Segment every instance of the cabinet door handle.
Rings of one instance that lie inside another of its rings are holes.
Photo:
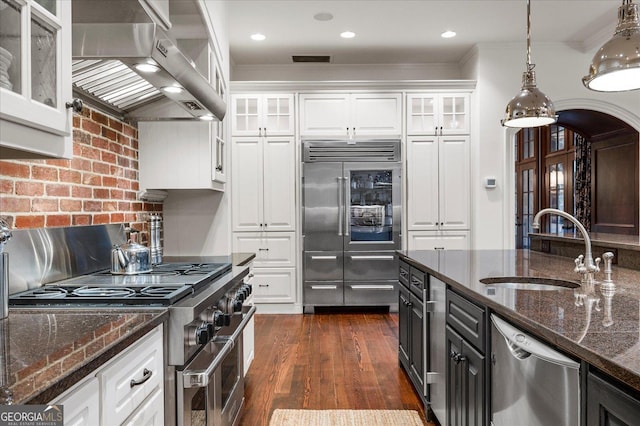
[[[459,362],[464,362],[466,361],[466,357],[459,353],[451,352],[450,354],[450,358],[457,364],[461,363]]]
[[[434,247],[434,250],[445,250],[445,247]]]
[[[150,379],[153,373],[152,371],[145,368],[143,371],[143,376],[140,380],[132,379],[130,382],[130,387],[132,388],[138,385],[140,385],[144,383]]]

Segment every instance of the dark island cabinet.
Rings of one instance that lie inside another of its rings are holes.
[[[411,269],[405,262],[400,262],[399,311],[399,355],[400,363],[408,374],[414,386],[424,403],[426,403],[425,385],[424,380],[425,376],[424,372],[426,362],[425,351],[425,337],[424,333],[426,324],[424,312],[424,304],[421,294],[423,289],[417,290],[417,277],[420,276],[420,282],[424,284],[424,277],[419,271]],[[402,272],[406,270],[406,275]]]
[[[630,395],[620,388],[620,386],[609,381],[600,376],[590,372],[587,379],[587,426],[635,426],[640,425],[640,397],[637,395]]]
[[[486,344],[485,340],[487,323],[486,309],[481,307],[452,291],[448,289],[447,294],[446,314],[447,320],[446,332],[447,348],[447,413],[448,417],[447,426],[484,426],[488,424],[487,395],[487,388],[486,373],[487,369],[485,352]]]

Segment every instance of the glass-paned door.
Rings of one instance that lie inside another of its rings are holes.
[[[352,241],[392,241],[392,227],[393,223],[392,208],[392,170],[359,170],[350,172],[350,232]]]
[[[548,207],[564,211],[565,211],[565,179],[566,174],[564,168],[564,163],[552,163],[547,168],[547,181]],[[565,220],[563,217],[556,215],[551,215],[549,219],[550,220],[548,232],[556,234],[559,234],[565,225]]]
[[[529,248],[529,233],[533,231],[532,225],[533,217],[538,210],[537,156],[537,146],[536,142],[537,130],[530,128],[526,128],[518,133],[515,140],[515,167],[516,189],[516,206],[515,211],[516,219],[516,249]]]
[[[368,166],[361,164],[351,166],[350,163],[345,163],[345,173],[347,188],[347,210],[345,241],[345,249],[352,250],[357,246],[359,250],[372,248],[377,249],[394,249],[399,243],[399,227],[400,173],[398,164],[390,164],[386,166],[377,164]]]

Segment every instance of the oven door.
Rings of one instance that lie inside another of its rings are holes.
[[[236,423],[244,397],[243,362],[243,352],[242,333],[247,324],[255,313],[256,307],[251,307],[247,312],[232,318],[236,321],[233,334],[227,336],[217,335],[214,340],[205,345],[189,364],[181,371],[177,371],[177,414],[179,426],[205,426],[232,425]]]

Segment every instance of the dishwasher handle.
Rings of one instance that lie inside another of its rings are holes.
[[[496,316],[492,314],[491,320],[495,327],[505,340],[510,351],[514,357],[521,360],[527,358],[532,355],[542,360],[561,366],[578,370],[581,367],[579,363],[558,352],[529,335],[514,327],[510,324]]]

